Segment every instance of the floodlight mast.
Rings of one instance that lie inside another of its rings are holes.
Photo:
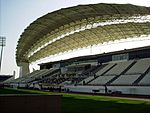
[[[5,45],[6,47],[6,37],[0,36],[0,43],[1,49],[0,62],[0,72],[1,70],[2,60],[3,48]]]

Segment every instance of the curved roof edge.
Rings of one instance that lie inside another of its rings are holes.
[[[25,57],[28,51],[32,48],[34,44],[40,42],[44,36],[48,34],[52,34],[53,32],[54,31],[62,26],[66,25],[79,20],[80,21],[83,19],[87,19],[92,17],[103,16],[107,15],[112,17],[114,15],[124,15],[128,16],[137,15],[150,15],[150,7],[138,6],[130,4],[109,4],[102,3],[98,4],[80,5],[77,6],[66,8],[61,9],[47,14],[39,18],[30,24],[24,31],[20,37],[20,38],[18,42],[16,54],[16,61],[18,65],[20,61],[21,62],[29,62],[29,59]]]

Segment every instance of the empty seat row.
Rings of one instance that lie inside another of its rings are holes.
[[[122,61],[124,62],[119,62],[111,69],[106,73],[104,74],[107,75],[119,75],[133,63],[135,61]]]
[[[141,78],[143,79],[137,84],[142,85],[150,85],[150,72],[148,73],[143,77],[145,78]]]
[[[150,66],[150,58],[146,58],[144,59],[139,60],[124,74],[141,74],[145,72]]]
[[[99,76],[103,74],[115,65],[117,64],[114,63],[110,63],[98,71],[96,73],[97,76]]]
[[[91,85],[104,85],[108,82],[115,77],[115,75],[113,76],[100,76],[89,83]]]
[[[139,74],[137,75],[122,75],[118,77],[120,78],[118,78],[110,84],[115,85],[131,85],[142,75]]]

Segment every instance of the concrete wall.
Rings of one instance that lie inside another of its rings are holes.
[[[0,113],[61,113],[61,96],[59,95],[0,95]]]
[[[150,86],[107,86],[107,89],[113,91],[111,92],[116,91],[121,91],[123,95],[124,94],[133,94],[146,95],[150,95]],[[64,88],[68,89],[73,92],[82,92],[89,93],[93,93],[93,90],[98,90],[100,91],[96,93],[105,93],[105,87],[103,86],[73,86],[69,85],[71,86],[64,86]]]

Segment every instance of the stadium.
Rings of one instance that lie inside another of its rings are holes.
[[[18,79],[10,80],[6,80],[4,83],[13,87],[34,88],[42,90],[51,90],[49,91],[60,90],[65,92],[84,93],[107,94],[113,94],[142,95],[146,96],[150,95],[150,45],[142,46],[142,40],[149,40],[150,34],[150,7],[137,6],[129,4],[107,4],[99,3],[101,4],[82,5],[61,9],[47,14],[37,19],[26,28],[20,37],[16,50],[16,60],[17,64],[20,68],[20,76]],[[109,48],[109,44],[115,44],[120,46],[114,46],[113,51],[102,51]],[[131,47],[126,46],[126,48],[122,48],[121,45],[125,41],[130,42]],[[132,48],[132,43],[136,41],[139,42],[136,48]],[[88,53],[83,52],[88,50]]]

